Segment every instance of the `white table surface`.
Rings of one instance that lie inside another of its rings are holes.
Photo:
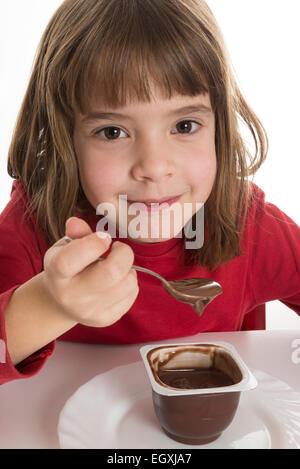
[[[93,345],[65,342],[57,342],[54,354],[48,360],[42,371],[32,378],[10,382],[0,387],[0,449],[10,449],[19,448],[50,449],[60,448],[57,433],[57,426],[60,412],[68,399],[80,386],[99,374],[118,366],[128,364],[140,360],[139,348],[145,344],[123,346],[105,345]],[[298,330],[212,333],[199,334],[191,337],[167,341],[162,343],[186,342],[223,341],[231,343],[237,350],[250,369],[259,369],[287,383],[295,390],[300,391],[300,363],[296,363],[291,356],[296,349],[292,347],[293,342],[298,339],[300,344],[300,329]]]

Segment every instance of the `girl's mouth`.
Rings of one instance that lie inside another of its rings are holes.
[[[140,204],[137,208],[141,211],[148,212],[153,212],[162,211],[167,209],[181,198],[181,194],[177,196],[173,196],[170,198],[164,198],[159,200],[151,199],[146,200],[142,201],[143,200],[136,201],[128,200],[128,204],[129,206],[133,204]]]

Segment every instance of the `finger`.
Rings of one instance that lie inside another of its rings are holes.
[[[78,288],[81,283],[88,286],[91,292],[97,291],[102,292],[107,291],[122,281],[129,273],[133,264],[134,258],[134,254],[131,248],[126,244],[119,242],[114,242],[111,250],[105,259],[90,265],[84,271],[79,273],[78,278]],[[135,271],[132,271],[132,276],[137,278]]]
[[[89,225],[83,220],[77,217],[70,217],[66,222],[66,227],[65,231],[67,236],[73,239],[81,238],[88,235],[92,233],[92,231]]]
[[[109,248],[111,241],[110,237],[100,239],[97,233],[92,233],[82,238],[76,239],[68,243],[64,238],[58,242],[46,253],[45,260],[45,267],[53,271],[58,278],[71,278],[78,274],[95,261]]]
[[[84,320],[84,324],[95,327],[106,327],[111,325],[118,321],[123,316],[128,312],[136,300],[139,293],[139,288],[137,287],[129,294],[128,294],[121,299],[110,304],[103,308],[102,303],[99,311],[96,310],[90,318]],[[103,314],[103,310],[105,311]]]
[[[121,242],[117,241],[113,243],[111,251],[105,259],[91,267],[91,270],[93,267],[94,274],[96,279],[99,279],[99,289],[104,290],[110,288],[122,281],[129,272],[133,264],[134,260],[134,253],[132,249],[127,245]]]
[[[105,260],[93,263],[87,267],[87,268],[72,279],[74,288],[78,294],[98,297],[100,294],[103,298],[103,301],[106,301],[106,297],[110,303],[110,300],[119,301],[127,295],[129,291],[136,288],[138,284],[138,280],[136,271],[129,267],[129,271],[125,270],[125,274],[118,282],[114,279],[110,280],[106,268],[104,269],[105,264],[107,261],[107,257]],[[102,306],[105,306],[104,302]]]

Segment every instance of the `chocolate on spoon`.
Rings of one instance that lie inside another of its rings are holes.
[[[196,312],[200,315],[202,314],[206,306],[217,296],[222,293],[222,286],[213,280],[205,278],[189,278],[180,280],[168,281],[168,285],[164,283],[163,284],[166,290],[175,298],[180,301],[190,304]]]

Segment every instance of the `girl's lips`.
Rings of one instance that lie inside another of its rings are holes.
[[[164,201],[160,203],[156,202],[151,202],[149,206],[148,204],[147,206],[148,202],[138,201],[134,201],[128,200],[128,205],[130,205],[136,203],[140,204],[138,208],[142,211],[149,212],[155,212],[164,210],[176,202],[181,198],[181,195],[172,198]]]

